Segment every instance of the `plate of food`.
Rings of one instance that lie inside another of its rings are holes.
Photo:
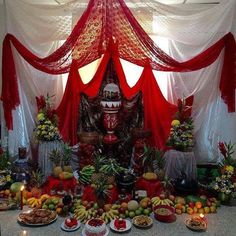
[[[186,227],[193,231],[199,231],[197,232],[204,231],[205,231],[207,227],[207,225],[205,221],[199,217],[194,217],[189,219],[188,219],[185,221]]]
[[[154,216],[156,220],[163,222],[170,223],[175,221],[176,219],[175,213],[174,215],[175,209],[173,207],[166,205],[159,205],[155,207],[154,206],[153,212],[154,210]]]
[[[17,205],[16,202],[12,201],[11,201],[8,199],[4,198],[0,198],[0,211],[11,210],[17,209]]]
[[[115,219],[110,222],[110,227],[113,231],[120,232],[125,232],[131,229],[132,225],[132,224],[129,220],[125,219]]]
[[[58,215],[57,214],[56,212],[44,209],[33,209],[19,214],[18,218],[18,222],[21,224],[29,226],[44,226],[52,223],[57,220]]]
[[[147,228],[151,227],[153,223],[153,219],[148,216],[144,215],[138,215],[140,216],[135,216],[132,221],[132,222],[134,225],[135,226],[139,228]]]
[[[72,217],[65,219],[63,223],[62,221],[61,228],[63,230],[69,232],[75,231],[80,228],[81,224],[80,221]]]

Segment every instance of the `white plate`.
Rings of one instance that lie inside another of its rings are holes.
[[[45,226],[50,224],[57,220],[58,216],[57,214],[56,217],[50,221],[46,223],[36,223],[36,224],[24,222],[21,218],[20,215],[19,215],[17,219],[20,224],[28,226]],[[24,213],[29,213],[33,210],[28,210],[30,211],[21,212]],[[42,208],[41,210],[43,210]]]
[[[108,236],[109,232],[109,230],[106,226],[106,232],[104,236]],[[85,233],[85,227],[82,231],[82,236],[87,236]]]
[[[77,226],[73,228],[68,228],[65,226],[65,222],[62,222],[61,227],[62,230],[69,232],[75,231],[80,228],[81,224],[79,220],[77,220]]]
[[[115,227],[114,224],[115,220],[112,220],[110,223],[110,228],[115,231],[118,232],[125,232],[129,230],[130,230],[130,229],[132,226],[132,224],[129,220],[125,219],[126,223],[126,228],[124,229],[120,229],[120,230]]]

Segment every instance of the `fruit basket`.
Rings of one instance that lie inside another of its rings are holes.
[[[175,213],[175,209],[173,207],[166,205],[157,205],[153,210],[155,219],[162,222],[169,223],[174,222],[176,219]]]

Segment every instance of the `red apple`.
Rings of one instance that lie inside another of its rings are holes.
[[[97,213],[101,216],[103,214],[104,210],[101,208],[100,207],[97,211]]]
[[[165,194],[163,193],[159,195],[160,199],[164,200],[165,198]]]
[[[206,206],[210,207],[212,205],[210,201],[208,200],[207,199]]]
[[[190,208],[194,208],[195,205],[194,202],[189,202],[189,204],[188,204]]]
[[[126,208],[122,207],[119,208],[119,213],[124,214],[125,214]]]
[[[169,195],[169,199],[174,202],[175,198],[175,196],[173,195]]]

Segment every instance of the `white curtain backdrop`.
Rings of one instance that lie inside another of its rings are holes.
[[[206,49],[230,31],[236,36],[236,24],[233,24],[236,18],[236,0],[222,0],[220,4],[212,5],[181,4],[172,6],[162,4],[154,0],[141,1],[137,0],[125,0],[134,15],[145,30],[163,50],[179,61],[185,61]],[[195,126],[196,147],[195,151],[198,163],[203,162],[218,162],[221,158],[217,146],[219,141],[229,141],[236,142],[236,113],[227,113],[227,108],[221,99],[218,87],[221,71],[223,53],[211,66],[195,72],[181,73],[162,72],[154,71],[156,79],[164,95],[169,102],[175,103],[178,98],[194,95],[193,115]],[[38,56],[46,56],[60,46],[70,33],[73,26],[80,17],[89,0],[75,0],[63,5],[38,5],[26,3],[22,0],[6,0],[5,4],[6,12],[6,27],[8,32],[14,35],[28,48]],[[48,75],[33,68],[15,52],[21,104],[14,113],[14,130],[9,132],[9,147],[12,154],[16,153],[18,146],[23,145],[28,146],[33,135],[34,122],[36,115],[36,105],[35,96],[50,94],[55,94],[54,101],[56,107],[59,103],[63,94],[63,84],[65,84],[65,77]],[[130,85],[134,85],[142,72],[141,68],[122,60],[127,80]],[[84,81],[89,81],[99,65],[99,61],[80,69],[80,73]]]

